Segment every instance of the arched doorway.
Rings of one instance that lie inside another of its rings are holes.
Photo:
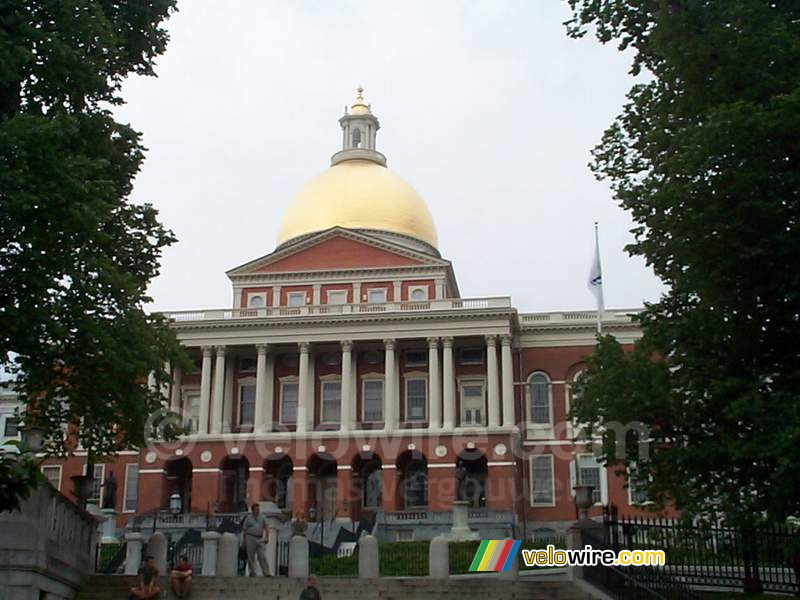
[[[353,518],[359,518],[363,515],[370,516],[382,507],[382,491],[383,487],[382,478],[382,461],[377,455],[369,453],[356,455],[352,464],[353,488],[358,491],[358,496],[352,499],[353,511],[352,509]]]
[[[172,459],[167,462],[165,471],[166,471],[164,495],[162,499],[162,506],[168,508],[170,497],[176,493],[180,495],[181,499],[181,513],[191,513],[192,478],[193,465],[187,457],[178,459]]]
[[[427,461],[425,455],[416,451],[407,451],[399,456],[396,464],[400,477],[400,486],[401,502],[404,509],[412,510],[428,506],[428,486]]]
[[[293,463],[291,459],[288,455],[272,455],[266,459],[263,466],[264,472],[264,482],[262,492],[263,499],[273,501],[277,507],[283,510],[291,510],[293,499],[292,487],[293,475]]]
[[[457,499],[469,502],[471,508],[486,508],[486,484],[488,472],[487,458],[481,451],[465,451],[460,454],[456,464]]]
[[[244,457],[237,457],[227,456],[222,462],[221,468],[220,491],[218,512],[247,512],[247,482],[249,478],[249,461]]]
[[[331,520],[336,517],[337,501],[338,497],[337,482],[338,465],[336,460],[328,453],[314,454],[307,463],[310,484],[312,493],[310,494],[311,506],[316,510],[316,521]]]

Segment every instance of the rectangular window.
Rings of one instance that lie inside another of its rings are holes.
[[[406,421],[425,421],[427,418],[427,380],[420,378],[406,380]]]
[[[257,358],[240,358],[240,372],[247,373],[251,373],[256,371],[257,365]]]
[[[298,389],[298,383],[293,383],[286,382],[281,384],[281,422],[286,423],[296,423],[297,419]]]
[[[369,289],[367,297],[368,299],[368,303],[386,303],[386,289],[380,288],[375,289]]]
[[[554,481],[553,468],[553,455],[542,455],[536,457],[531,460],[531,475],[532,487],[531,504],[534,506],[554,506],[554,492],[553,485]]]
[[[192,433],[197,433],[199,429],[200,402],[201,398],[199,390],[184,391],[184,410],[188,413],[187,422],[186,424]]]
[[[135,512],[137,507],[138,489],[138,464],[127,464],[125,472],[123,512]]]
[[[342,305],[347,303],[347,290],[331,290],[327,292],[327,303],[333,305]]]
[[[543,374],[536,374],[531,377],[529,387],[531,418],[532,422],[536,424],[550,424],[550,387],[549,380]]]
[[[101,489],[104,482],[104,478],[105,464],[95,464],[93,472],[94,476],[93,479],[90,494],[86,502],[88,502],[99,506],[101,501],[102,494]],[[84,473],[86,468],[84,464]]]
[[[483,425],[484,387],[482,383],[463,383],[461,389],[462,419],[462,425]]]
[[[404,353],[405,359],[405,365],[410,367],[411,366],[426,366],[428,363],[428,353],[423,350],[409,350]]]
[[[18,433],[20,420],[14,417],[7,417],[5,421],[4,428],[4,437],[17,437]]]
[[[288,296],[288,307],[300,307],[306,304],[306,292],[289,292],[287,298]]]
[[[594,503],[601,503],[602,499],[601,478],[601,466],[597,460],[593,455],[583,455],[578,457],[578,461],[577,484],[589,485],[593,486],[592,499]]]
[[[61,479],[62,469],[60,465],[46,465],[42,467],[42,472],[44,476],[50,484],[56,489],[60,490],[61,486]]]
[[[460,350],[459,357],[459,362],[463,365],[478,365],[483,364],[483,350],[479,348],[464,348]]]
[[[254,421],[256,386],[252,384],[240,385],[239,404],[239,425],[252,425]]]
[[[326,423],[340,423],[341,399],[341,381],[324,381],[322,384],[322,421]]]
[[[363,395],[364,397],[364,409],[363,422],[379,422],[383,421],[383,380],[375,379],[377,380],[368,380],[364,381]]]

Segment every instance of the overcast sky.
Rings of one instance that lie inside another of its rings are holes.
[[[462,296],[510,295],[520,311],[594,308],[586,283],[593,250],[593,221],[599,221],[607,307],[632,307],[657,298],[663,288],[641,260],[629,258],[622,248],[630,241],[631,220],[613,201],[607,182],[597,182],[587,167],[591,149],[620,110],[633,79],[627,74],[630,59],[588,37],[578,41],[567,38],[563,24],[570,14],[565,2],[554,0],[397,2],[266,0],[238,1],[183,0],[168,24],[172,42],[157,64],[158,78],[130,78],[122,92],[128,104],[116,112],[143,134],[148,156],[135,185],[134,201],[153,203],[180,241],[164,254],[161,276],[151,286],[155,309],[230,307],[232,292],[224,271],[272,251],[283,212],[302,183],[328,167],[330,155],[341,148],[338,120],[360,84],[381,125],[377,143],[392,168],[416,188],[428,204],[437,224],[441,255],[453,261]]]

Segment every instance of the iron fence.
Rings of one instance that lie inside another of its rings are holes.
[[[309,572],[313,573],[319,576],[336,577],[358,577],[358,548],[356,545],[351,552],[341,552],[325,551],[316,556],[309,557]]]
[[[429,549],[430,541],[423,541],[393,542],[381,544],[379,548],[380,576],[401,577],[423,577],[429,575]]]
[[[449,563],[450,574],[464,574],[469,573],[469,569],[482,541],[452,542],[448,543]]]

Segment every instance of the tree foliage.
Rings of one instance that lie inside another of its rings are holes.
[[[163,318],[145,313],[148,283],[158,274],[161,252],[176,239],[159,221],[152,205],[130,203],[131,186],[145,156],[138,132],[116,121],[108,107],[121,103],[120,85],[129,73],[153,75],[154,59],[165,50],[168,37],[161,25],[174,8],[174,0],[121,1],[103,0],[3,0],[0,4],[0,276],[0,361],[14,374],[19,392],[30,407],[26,419],[47,427],[49,452],[68,451],[64,433],[66,427],[92,456],[104,456],[143,443],[145,418],[161,404],[161,394],[147,385],[148,373],[155,372],[157,385],[168,381],[164,363],[183,364],[185,357]]]
[[[636,223],[630,254],[642,256],[669,288],[659,302],[647,306],[639,318],[644,336],[627,355],[612,338],[602,338],[584,379],[574,415],[585,422],[641,421],[651,428],[650,458],[636,464],[640,478],[651,478],[651,492],[662,499],[670,497],[688,511],[716,510],[735,520],[762,513],[778,519],[800,512],[800,401],[800,350],[800,270],[796,269],[800,248],[800,3],[782,0],[568,0],[574,12],[567,31],[576,38],[592,31],[602,43],[614,41],[634,54],[632,71],[650,76],[630,91],[627,104],[596,147],[592,166],[598,177],[608,179],[621,206],[630,211]],[[613,441],[607,435],[603,450],[608,461],[632,465],[637,449],[631,445],[623,458],[615,458]]]

